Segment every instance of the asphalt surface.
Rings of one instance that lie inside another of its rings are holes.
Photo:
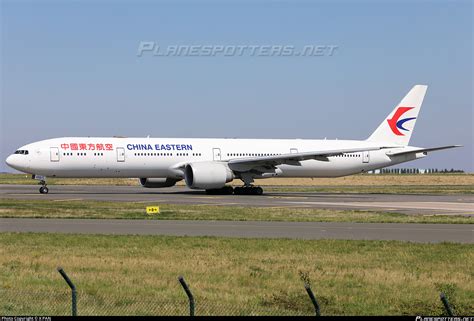
[[[0,232],[46,232],[59,233],[163,235],[184,236],[208,236],[258,238],[325,239],[371,240],[394,240],[418,242],[451,242],[474,243],[473,224],[402,224],[362,223],[280,222],[198,221],[100,219],[102,220],[76,219],[39,219],[1,218],[0,223]],[[184,187],[175,187],[163,189],[147,189],[137,186],[78,186],[58,185],[50,186],[50,193],[46,195],[39,194],[37,185],[0,185],[0,198],[31,200],[38,200],[42,199],[59,201],[78,200],[123,201],[181,204],[193,204],[227,206],[290,207],[297,208],[327,208],[349,210],[375,210],[387,212],[398,212],[413,215],[461,215],[474,216],[474,195],[410,195],[388,194],[353,194],[285,192],[266,192],[263,196],[227,195],[207,195],[203,192],[190,190]]]
[[[49,200],[84,200],[117,201],[150,202],[172,204],[193,204],[227,206],[287,207],[294,208],[323,208],[347,210],[373,210],[403,213],[411,215],[461,215],[474,216],[474,195],[411,195],[389,194],[354,194],[332,193],[298,192],[266,192],[261,196],[229,195],[207,195],[203,192],[190,190],[184,187],[176,187],[161,189],[148,189],[137,186],[81,186],[53,185],[49,186],[50,193],[46,195],[39,193],[37,185],[0,185],[0,198],[36,200],[44,199]]]
[[[202,221],[149,220],[79,219],[34,219],[0,218],[0,232],[40,232],[92,234],[151,235],[189,236],[206,236],[252,238],[324,239],[369,240],[394,240],[429,243],[445,242],[474,243],[474,226],[470,224],[406,224],[362,223],[278,222]]]

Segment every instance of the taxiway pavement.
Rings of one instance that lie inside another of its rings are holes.
[[[107,186],[85,185],[81,186],[61,185],[50,185],[50,193],[46,195],[38,193],[38,187],[34,185],[0,185],[0,199],[63,200],[87,200],[112,201],[151,202],[158,204],[191,204],[226,206],[316,208],[324,208],[346,210],[366,210],[403,213],[411,215],[463,215],[474,216],[474,195],[467,194],[463,195],[422,195],[335,193],[297,192],[266,192],[262,196],[240,195],[208,195],[200,191],[193,191],[181,186],[162,189],[148,189],[138,186]]]

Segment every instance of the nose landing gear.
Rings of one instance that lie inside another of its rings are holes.
[[[48,194],[49,190],[46,186],[42,186],[41,188],[40,186],[39,192],[42,194]]]
[[[31,178],[37,180],[39,180],[39,183],[37,184],[41,185],[39,192],[42,194],[48,194],[49,190],[46,186],[47,186],[46,179],[46,177],[45,176],[33,174]]]

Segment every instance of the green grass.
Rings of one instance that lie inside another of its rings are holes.
[[[461,223],[474,224],[473,216],[435,215],[407,215],[398,213],[358,210],[343,210],[275,207],[270,208],[260,207],[241,207],[198,205],[179,205],[152,203],[93,201],[65,201],[0,199],[0,217],[16,217],[67,218],[95,218],[99,219],[108,218],[131,219],[186,220],[221,220],[244,221],[280,221],[319,222],[350,222],[395,223]],[[150,216],[145,213],[145,208],[152,205],[160,206],[160,214]]]
[[[114,236],[17,233],[1,233],[0,241],[0,315],[68,314],[70,310],[68,288],[55,268],[62,265],[79,290],[78,313],[83,314],[185,314],[187,310],[185,296],[176,278],[183,274],[196,297],[196,314],[311,314],[313,310],[304,289],[302,279],[310,281],[324,315],[442,315],[443,311],[439,296],[440,291],[446,292],[458,315],[472,315],[474,311],[474,246],[469,244],[442,243],[438,244],[424,244],[389,241],[295,240],[269,239],[240,239],[196,237]]]

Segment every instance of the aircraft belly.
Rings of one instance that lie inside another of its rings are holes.
[[[281,165],[277,167],[281,169],[282,174],[278,176],[287,177],[337,177],[349,175],[361,172],[364,168],[363,164],[352,164],[348,162],[340,161],[341,162],[330,161],[326,162],[322,161],[310,160],[302,161],[300,166],[288,165]]]

